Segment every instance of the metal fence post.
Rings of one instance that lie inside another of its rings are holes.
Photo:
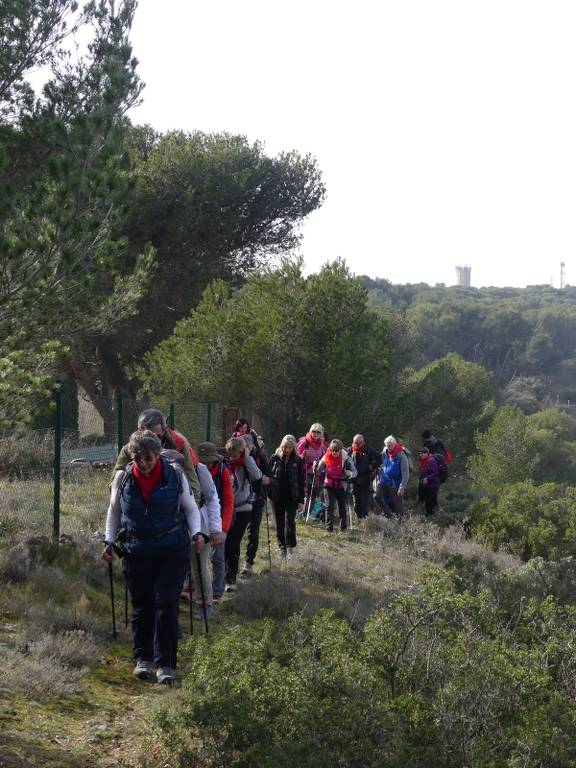
[[[53,508],[53,539],[54,543],[58,543],[60,536],[60,503],[61,481],[61,450],[62,428],[62,398],[60,388],[54,394],[55,405],[54,424],[54,463]]]
[[[123,421],[123,397],[121,392],[117,391],[116,395],[117,417],[117,443],[118,453],[120,453],[123,446],[124,446]]]
[[[175,428],[175,405],[174,403],[170,403],[169,408],[169,413],[168,422],[169,426],[173,429]]]

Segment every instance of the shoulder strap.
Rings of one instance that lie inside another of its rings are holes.
[[[133,475],[133,462],[129,462],[124,469],[124,475],[121,481],[118,491],[118,495],[121,495],[128,481]]]

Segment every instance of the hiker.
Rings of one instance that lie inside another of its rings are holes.
[[[382,461],[381,455],[367,444],[364,438],[361,434],[356,434],[350,447],[348,453],[357,471],[357,476],[353,481],[352,485],[354,500],[354,507],[357,518],[360,519],[367,517],[370,507],[372,478],[381,465]]]
[[[225,546],[226,577],[226,592],[235,590],[239,564],[241,542],[251,518],[251,512],[254,495],[252,484],[262,478],[262,473],[250,455],[250,450],[242,438],[235,437],[228,440],[226,446],[229,456],[228,467],[232,477],[234,496],[234,518],[226,539]]]
[[[133,652],[136,663],[132,674],[141,679],[156,678],[159,683],[172,684],[175,678],[179,629],[178,615],[180,590],[190,564],[191,546],[195,552],[201,552],[204,545],[199,511],[185,474],[180,467],[161,456],[162,446],[159,436],[149,430],[138,430],[132,434],[127,445],[128,465],[115,473],[106,522],[105,545],[102,558],[111,563],[115,545],[121,547],[123,555],[123,571],[132,601]]]
[[[382,467],[376,492],[376,502],[383,513],[387,516],[394,515],[399,518],[403,516],[403,497],[410,473],[409,460],[402,443],[390,434],[384,441],[384,448],[382,454]]]
[[[334,514],[336,503],[338,503],[341,532],[347,528],[346,498],[347,481],[357,477],[357,471],[347,453],[343,449],[343,443],[338,439],[333,439],[329,445],[324,455],[319,461],[316,467],[317,471],[325,470],[324,487],[328,496],[328,501],[326,517],[326,530],[332,532],[333,528]]]
[[[263,511],[265,504],[264,487],[269,484],[270,469],[267,457],[261,447],[261,443],[256,432],[251,428],[247,419],[239,418],[236,422],[233,437],[242,438],[245,442],[255,463],[262,473],[262,478],[252,484],[255,498],[253,502],[247,529],[247,546],[245,560],[241,573],[242,577],[251,575],[259,544],[259,535]]]
[[[306,508],[312,509],[314,501],[321,488],[321,478],[319,473],[314,483],[314,468],[315,462],[319,462],[325,453],[329,444],[325,438],[325,431],[321,423],[317,423],[312,424],[308,433],[298,443],[297,450],[304,463],[306,485],[305,486]]]
[[[433,434],[430,429],[425,429],[422,433],[423,446],[429,449],[430,453],[433,454],[439,453],[446,457],[448,452],[442,440]]]
[[[270,497],[273,503],[276,522],[276,532],[280,557],[284,560],[291,560],[296,546],[296,514],[304,509],[304,499],[305,481],[304,464],[297,452],[297,439],[292,435],[285,435],[275,453],[270,457],[271,484],[270,489]]]
[[[219,495],[211,473],[208,467],[199,461],[196,467],[202,493],[200,509],[201,523],[201,531],[212,546],[224,545],[225,537],[222,533],[222,522]],[[193,599],[197,609],[196,619],[211,618],[213,611],[213,597],[212,578],[210,564],[212,551],[211,547],[205,546],[199,554],[192,557],[192,571],[195,588],[194,596],[185,593],[189,591],[184,588],[182,596]],[[200,588],[200,578],[203,580]]]
[[[419,452],[419,475],[418,498],[425,506],[425,515],[428,517],[438,510],[438,490],[441,484],[440,473],[440,465],[435,457],[427,446],[423,446]]]
[[[221,524],[222,532],[217,541],[211,537],[211,553],[213,574],[212,578],[213,606],[222,603],[225,586],[225,557],[224,553],[226,536],[232,523],[234,508],[234,496],[231,475],[215,445],[210,442],[204,442],[197,445],[197,453],[200,463],[206,466],[210,473],[216,489],[220,503]]]
[[[168,426],[164,413],[158,409],[150,408],[141,412],[138,418],[138,430],[150,430],[160,438],[162,448],[176,450],[182,454],[184,471],[189,481],[189,485],[197,504],[200,504],[201,492],[200,485],[195,468],[197,461],[196,455],[187,439],[180,433]],[[114,469],[114,473],[125,468],[130,461],[128,445],[124,445],[119,454]]]

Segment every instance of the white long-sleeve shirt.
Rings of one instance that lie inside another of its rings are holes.
[[[207,535],[222,532],[222,523],[219,497],[210,471],[204,464],[199,463],[196,468],[204,501],[200,508],[201,522],[201,532]]]
[[[115,474],[111,489],[111,496],[106,518],[105,541],[110,542],[115,541],[120,525],[121,510],[120,505],[120,497],[119,490],[121,482],[125,474],[125,470],[119,470]],[[195,535],[202,532],[200,512],[193,495],[191,494],[189,484],[186,475],[182,472],[182,490],[180,496],[180,501],[181,507],[184,512],[189,531],[191,536]]]

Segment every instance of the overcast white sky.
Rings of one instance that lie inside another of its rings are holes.
[[[303,228],[302,252],[308,269],[314,271],[327,260],[343,256],[355,273],[388,278],[393,282],[454,283],[455,264],[470,264],[473,285],[559,284],[560,260],[566,261],[566,282],[576,285],[576,44],[576,2],[570,0],[371,0],[140,0],[132,37],[142,79],[146,82],[143,105],[131,115],[135,122],[146,122],[163,131],[171,129],[238,132],[263,141],[269,154],[291,149],[316,156],[329,193],[323,208],[312,215]]]

